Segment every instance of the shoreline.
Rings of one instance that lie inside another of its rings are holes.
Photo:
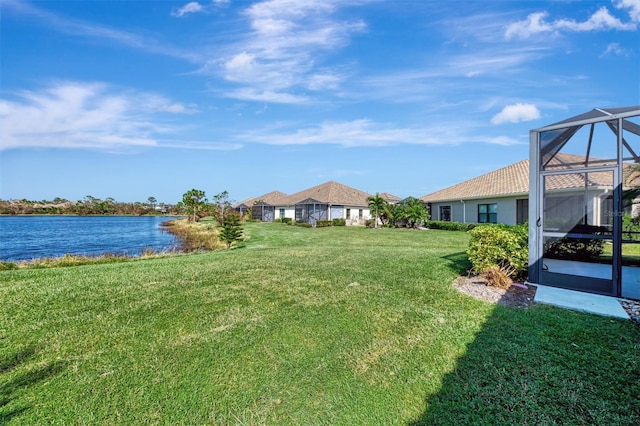
[[[130,254],[122,252],[107,252],[96,254],[73,254],[69,253],[59,256],[16,260],[0,259],[0,271],[5,270],[31,268],[47,268],[65,266],[76,266],[90,264],[115,263],[186,254],[204,251],[210,251],[220,248],[216,229],[207,225],[193,224],[187,221],[188,216],[170,216],[172,219],[160,223],[161,231],[175,236],[177,244],[170,248],[158,250],[150,249],[142,249],[139,254]],[[131,215],[90,215],[96,217],[131,217]],[[50,215],[38,215],[39,216],[77,216],[75,215]],[[157,215],[150,215],[150,217],[160,217]],[[33,215],[20,215],[24,217]]]

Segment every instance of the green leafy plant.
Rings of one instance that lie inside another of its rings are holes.
[[[312,228],[312,225],[310,223],[304,222],[293,222],[293,225],[300,227],[308,228]]]
[[[316,227],[328,227],[332,225],[332,221],[328,220],[317,220],[316,223]]]
[[[471,238],[467,252],[474,272],[479,273],[489,268],[498,268],[506,272],[513,279],[526,277],[528,262],[528,230],[526,225],[509,226],[505,225],[480,225],[469,231]]]
[[[341,218],[336,218],[332,220],[332,225],[335,226],[346,226],[346,220]]]
[[[431,229],[436,229],[452,231],[460,231],[467,232],[479,225],[475,223],[464,223],[448,221],[428,221],[426,224],[427,227]]]

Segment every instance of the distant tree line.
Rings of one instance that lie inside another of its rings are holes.
[[[155,197],[149,197],[146,202],[119,202],[111,198],[102,199],[88,195],[79,201],[71,201],[63,198],[57,197],[52,200],[33,201],[24,199],[20,200],[0,200],[0,214],[9,215],[48,214],[73,215],[78,215],[82,216],[91,215],[161,215],[165,214],[172,215],[185,214],[178,205],[174,205],[163,203],[158,203]]]

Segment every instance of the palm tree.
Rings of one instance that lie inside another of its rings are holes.
[[[368,206],[371,213],[374,219],[374,227],[377,228],[377,224],[378,220],[383,213],[388,202],[377,193],[373,196],[367,197]]]
[[[425,203],[421,200],[413,197],[409,197],[402,203],[401,212],[401,216],[406,222],[408,226],[414,228],[423,223],[429,220],[429,214],[426,208]]]

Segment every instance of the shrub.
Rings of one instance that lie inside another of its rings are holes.
[[[467,253],[475,274],[490,268],[497,268],[508,274],[512,278],[526,278],[528,263],[528,230],[526,225],[509,226],[505,225],[480,225],[469,231],[471,239]]]
[[[0,261],[0,271],[5,270],[10,270],[17,269],[18,267],[18,265],[16,263],[12,262]]]
[[[316,223],[316,227],[329,227],[332,225],[332,221],[328,220],[317,220]]]
[[[346,226],[346,219],[340,218],[336,218],[332,220],[332,225],[335,226]]]
[[[285,218],[276,218],[274,221],[274,223],[281,223],[290,225],[292,223],[292,219],[287,217],[283,217]]]
[[[475,223],[465,223],[446,221],[428,221],[426,224],[427,227],[431,229],[447,230],[452,231],[462,231],[466,232],[471,230],[479,225]]]
[[[310,228],[312,228],[312,225],[310,223],[304,222],[293,222],[293,225],[301,227]]]
[[[373,219],[367,219],[364,224],[365,224],[366,227],[373,228],[375,227],[375,220]]]
[[[604,250],[604,241],[597,239],[587,239],[565,238],[545,242],[544,249],[544,256],[546,257],[560,259],[585,260],[591,260],[599,258],[602,254]]]

